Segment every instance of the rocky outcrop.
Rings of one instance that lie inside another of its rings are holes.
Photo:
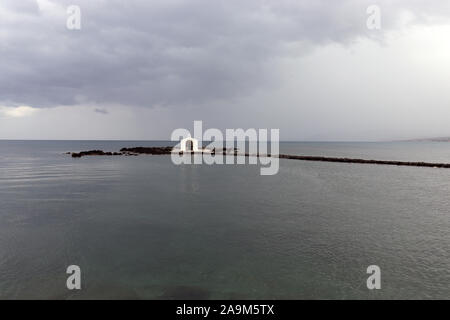
[[[135,147],[131,148],[123,148],[118,152],[105,152],[101,150],[94,150],[69,153],[71,152],[66,153],[71,154],[73,158],[80,158],[84,156],[114,156],[119,155],[132,156],[136,156],[140,154],[162,155],[166,155],[170,154],[173,148],[171,147]]]
[[[105,152],[101,150],[92,150],[88,151],[82,151],[78,153],[71,153],[72,157],[75,158],[80,158],[84,156],[112,156],[121,155],[124,153],[118,152]]]
[[[120,151],[124,153],[141,154],[162,155],[172,154],[171,153],[173,147],[134,147],[132,148],[122,148]]]

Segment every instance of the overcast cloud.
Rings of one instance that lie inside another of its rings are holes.
[[[442,119],[449,117],[449,90],[441,83],[449,80],[448,53],[450,1],[400,0],[396,1],[328,0],[238,0],[96,0],[20,0],[0,0],[0,138],[81,138],[70,131],[73,111],[83,113],[80,119],[95,113],[102,132],[93,130],[82,138],[125,138],[152,139],[168,138],[168,132],[181,125],[187,126],[194,119],[209,121],[211,127],[280,127],[283,139],[298,140],[306,139],[349,140],[404,138],[419,136],[450,135]],[[368,30],[366,8],[373,3],[382,8],[382,30]],[[69,5],[80,5],[82,30],[66,29],[67,9]],[[57,128],[41,137],[36,130],[49,119],[68,122],[65,128]],[[123,113],[136,114],[138,120],[123,122]],[[120,122],[122,134],[109,134]],[[17,121],[22,121],[22,131],[17,131]],[[32,113],[28,108],[46,110]],[[154,126],[151,131],[144,130],[147,125]],[[428,117],[431,109],[436,117]],[[187,121],[176,120],[176,115]]]

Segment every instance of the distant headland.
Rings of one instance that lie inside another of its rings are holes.
[[[403,140],[401,141],[408,142],[450,142],[450,137],[435,137],[431,138],[423,138],[407,140]]]

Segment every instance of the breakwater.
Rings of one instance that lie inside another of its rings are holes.
[[[450,163],[415,162],[403,161],[379,160],[374,160],[351,158],[328,157],[320,156],[310,156],[294,155],[281,154],[272,156],[284,159],[306,161],[325,162],[346,163],[369,164],[382,165],[419,167],[444,168],[450,168]],[[118,152],[105,152],[101,150],[82,151],[77,153],[76,152],[70,153],[73,158],[80,158],[84,156],[113,156],[126,155],[126,156],[143,154],[156,155],[170,155],[172,152],[172,147],[134,147],[130,148],[123,148]],[[216,151],[215,149],[212,154],[232,155],[250,157],[256,156],[257,157],[270,157],[273,155],[267,154],[262,155],[256,154],[240,153],[236,150],[223,149]]]

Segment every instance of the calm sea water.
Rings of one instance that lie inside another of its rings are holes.
[[[169,156],[99,157],[72,158],[63,152],[96,149],[114,151],[126,146],[151,146],[168,144],[163,142],[99,141],[0,141],[0,299],[32,298],[45,299],[111,298],[164,299],[190,298],[203,299],[409,299],[450,298],[450,170],[442,169],[311,162],[280,160],[280,172],[274,176],[260,176],[258,165],[209,165],[173,166]],[[281,143],[280,153],[355,157],[377,159],[450,162],[450,143]],[[82,269],[82,290],[74,292],[66,289],[66,268],[74,263]],[[370,291],[366,286],[366,268],[373,264],[380,266],[382,274],[382,289]]]

